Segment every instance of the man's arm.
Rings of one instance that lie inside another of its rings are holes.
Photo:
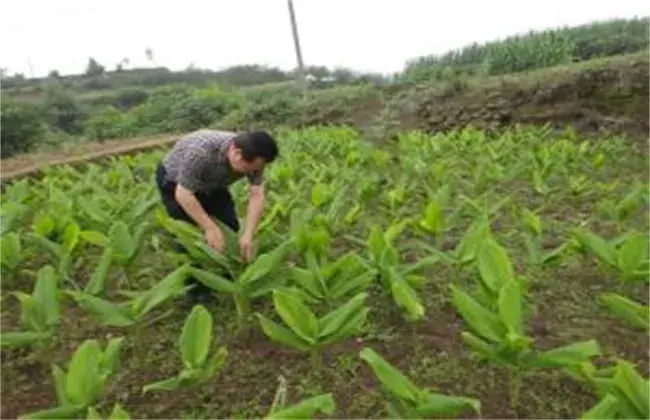
[[[249,238],[253,238],[260,221],[265,201],[265,197],[264,186],[252,184],[249,189],[249,197],[247,210],[247,214],[245,222],[245,227],[243,235]]]
[[[217,225],[209,216],[196,197],[194,193],[199,187],[204,174],[208,169],[209,164],[204,153],[199,150],[191,151],[186,155],[180,168],[175,191],[175,199],[193,220],[206,232],[213,229],[219,229]]]
[[[175,190],[175,197],[177,201],[193,220],[206,232],[212,229],[219,229],[215,222],[209,217],[192,191],[178,184]]]

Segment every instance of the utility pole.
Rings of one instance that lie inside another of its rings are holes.
[[[302,55],[294,9],[292,0],[287,0],[291,23],[292,28],[292,32],[294,44],[298,66],[298,82],[302,89],[303,93],[303,97],[305,97],[306,99],[308,87]]]

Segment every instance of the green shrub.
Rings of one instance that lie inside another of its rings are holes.
[[[45,122],[40,108],[35,104],[28,102],[15,100],[3,95],[2,98],[2,109],[0,118],[1,136],[0,157],[5,158],[18,154],[32,151],[43,138],[45,131]]]

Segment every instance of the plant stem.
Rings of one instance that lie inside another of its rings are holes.
[[[510,405],[512,409],[516,409],[518,406],[521,386],[522,380],[521,373],[518,369],[514,368],[509,370],[509,387]]]
[[[250,313],[251,312],[250,305],[250,300],[245,296],[241,294],[235,293],[233,296],[237,312],[237,328],[236,335],[246,332],[248,330]]]
[[[313,347],[310,353],[310,361],[313,372],[316,373],[320,371],[322,367],[323,361],[322,352],[320,348],[318,347]]]

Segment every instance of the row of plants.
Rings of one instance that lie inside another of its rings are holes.
[[[594,337],[571,333],[553,348],[539,348],[529,323],[537,311],[535,287],[556,288],[560,283],[543,283],[564,267],[599,268],[605,290],[597,295],[598,317],[611,318],[646,336],[650,328],[647,297],[648,265],[647,219],[642,217],[648,202],[647,187],[635,167],[630,146],[616,139],[582,140],[569,130],[559,136],[548,129],[515,128],[497,137],[473,129],[443,134],[403,133],[394,145],[377,148],[349,128],[315,128],[280,133],[283,158],[267,170],[269,204],[259,231],[258,258],[248,266],[238,258],[236,234],[226,228],[228,248],[222,255],[207,247],[199,229],[171,219],[161,210],[152,177],[161,152],[111,159],[107,165],[91,164],[84,170],[62,167],[48,169],[40,182],[27,179],[15,182],[2,193],[1,263],[3,296],[20,305],[20,317],[1,332],[3,370],[27,348],[46,368],[58,346],[75,347],[66,366],[53,364],[51,374],[58,401],[23,414],[25,418],[98,418],[102,408],[113,418],[128,418],[130,396],[117,399],[109,384],[117,371],[122,347],[131,343],[129,358],[139,358],[152,339],[145,332],[166,321],[190,288],[184,280],[192,276],[218,296],[231,297],[232,328],[222,334],[236,339],[260,332],[273,344],[296,352],[295,364],[304,359],[315,378],[330,364],[326,355],[349,340],[363,342],[358,358],[371,369],[382,390],[377,396],[390,418],[411,418],[484,414],[480,396],[432,389],[437,378],[412,378],[382,354],[370,336],[375,320],[385,309],[374,303],[380,295],[400,316],[399,331],[437,319],[434,302],[450,306],[459,318],[463,353],[453,355],[507,373],[507,383],[485,384],[485,388],[507,386],[509,400],[501,402],[516,412],[527,404],[522,392],[540,371],[555,370],[589,390],[595,399],[592,407],[574,408],[572,415],[587,418],[648,418],[648,380],[640,375],[636,360],[627,360],[605,350]],[[216,337],[213,316],[205,305],[195,305],[176,327],[176,372],[155,372],[158,380],[139,384],[141,394],[204,388],[218,380],[234,355],[225,338]],[[336,389],[287,403],[285,386],[279,386],[275,402],[256,415],[274,418],[307,418],[319,412],[333,417],[340,408]],[[96,327],[111,328],[112,336],[103,348],[101,336],[78,343],[60,343],[59,330],[67,320],[69,307],[78,307]],[[9,379],[3,375],[3,399],[19,398]],[[234,190],[239,207],[245,202],[245,185]],[[182,242],[188,253],[173,252],[172,241]],[[567,222],[560,217],[567,208],[573,213]],[[591,299],[577,284],[574,292]],[[606,220],[608,230],[593,230]]]

